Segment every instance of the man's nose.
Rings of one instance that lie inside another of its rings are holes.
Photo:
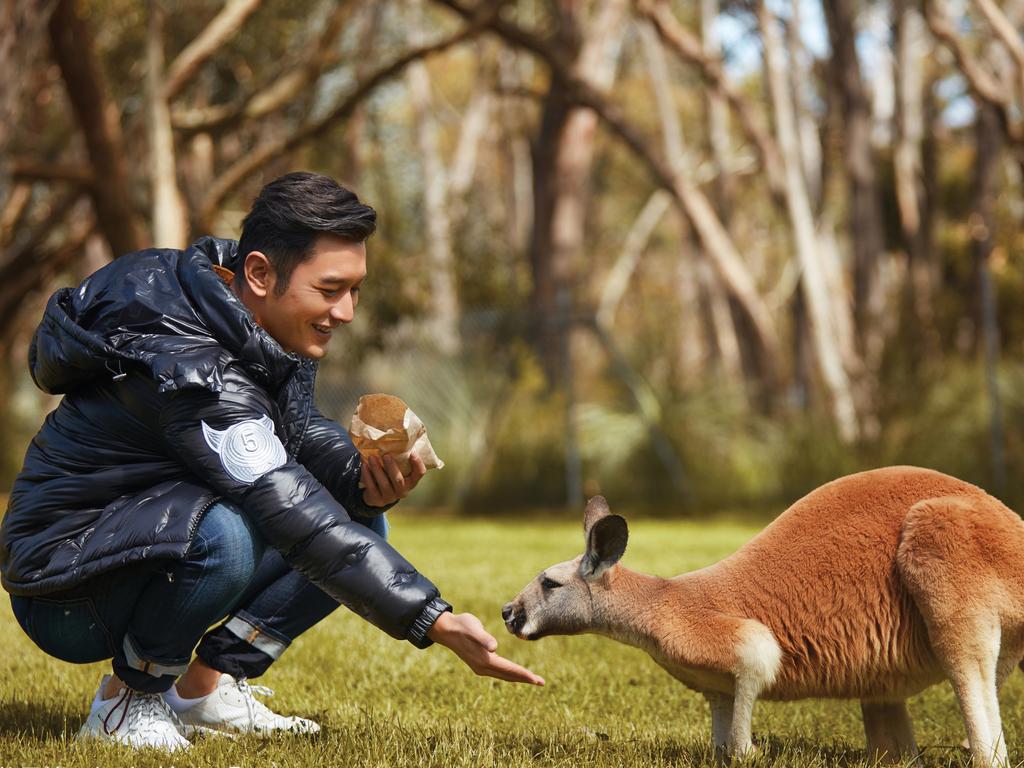
[[[342,323],[348,323],[353,320],[355,308],[351,293],[347,293],[343,298],[331,307],[330,314],[332,318]]]

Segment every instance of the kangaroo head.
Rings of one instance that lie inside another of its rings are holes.
[[[595,620],[592,591],[607,584],[609,570],[615,566],[625,551],[628,535],[627,522],[620,516],[611,514],[605,499],[597,495],[588,502],[584,518],[586,549],[584,554],[572,560],[557,564],[545,569],[510,602],[503,607],[502,616],[509,631],[523,639],[533,640],[548,635],[560,635],[582,633],[591,628]]]

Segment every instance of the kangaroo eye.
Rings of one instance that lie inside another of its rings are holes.
[[[541,582],[542,589],[547,590],[552,590],[562,586],[562,584],[551,579],[546,577],[544,577]]]

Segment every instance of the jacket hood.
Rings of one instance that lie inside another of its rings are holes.
[[[206,236],[185,250],[151,249],[124,255],[85,279],[76,289],[64,288],[52,294],[29,350],[29,367],[36,385],[50,394],[64,394],[103,378],[118,380],[129,370],[140,365],[149,370],[162,392],[197,387],[219,392],[223,386],[222,371],[229,362],[238,361],[253,378],[273,390],[283,383],[300,363],[299,357],[288,353],[254,321],[250,312],[213,269],[213,264],[232,268],[238,243]]]

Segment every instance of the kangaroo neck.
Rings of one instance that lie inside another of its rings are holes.
[[[666,610],[677,616],[689,615],[687,609],[702,602],[694,579],[688,573],[670,580],[633,571],[617,565],[599,581],[590,586],[594,612],[593,631],[629,645],[647,650],[659,644]]]

